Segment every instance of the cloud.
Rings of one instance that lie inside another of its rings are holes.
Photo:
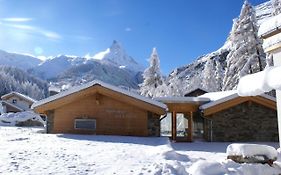
[[[62,39],[62,36],[55,32],[43,30],[38,29],[40,30],[37,31],[46,37],[50,39],[58,40]]]
[[[2,18],[1,21],[10,22],[26,22],[34,20],[31,18],[20,18],[16,17],[14,18]]]
[[[70,38],[74,38],[73,39],[86,41],[94,39],[93,38],[93,37],[78,35],[71,35]]]
[[[125,29],[126,32],[131,32],[133,30],[129,27],[128,27],[126,28]]]
[[[62,39],[62,36],[55,32],[43,29],[39,27],[35,27],[35,26],[23,24],[11,23],[5,23],[0,21],[0,25],[1,25],[12,28],[17,29],[21,31],[26,31],[32,34],[35,34],[43,36],[49,39],[56,40],[58,40]]]

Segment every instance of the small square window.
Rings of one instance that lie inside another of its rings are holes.
[[[74,128],[77,129],[91,130],[94,131],[96,130],[96,120],[94,119],[75,119]]]
[[[17,102],[17,99],[13,99],[12,102],[14,104],[18,103]]]

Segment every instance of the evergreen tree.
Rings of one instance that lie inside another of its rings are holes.
[[[217,91],[221,91],[222,90],[222,86],[224,75],[223,67],[219,61],[217,59],[216,61],[216,69],[215,76],[217,87]]]
[[[245,75],[250,73],[254,73],[262,70],[264,66],[265,62],[265,54],[262,48],[262,42],[258,35],[258,29],[255,11],[253,7],[246,1],[245,1],[242,8],[239,18],[234,23],[230,37],[231,44],[230,51],[227,57],[227,64],[226,71],[223,82],[223,90],[228,90],[236,88],[237,85],[240,78]]]
[[[160,72],[160,63],[159,56],[158,56],[156,48],[153,48],[153,50],[149,60],[150,64],[150,66],[146,69],[145,70],[143,74],[144,81],[143,82],[140,86],[140,91],[141,95],[148,97],[153,97],[160,96],[161,93],[158,93],[157,90],[159,91],[158,87],[159,89],[161,86],[161,91],[165,92],[163,85],[164,82]]]
[[[174,70],[170,76],[175,78],[173,78],[169,79],[168,85],[169,83],[169,85],[167,89],[167,95],[172,96],[181,96],[185,95],[183,93],[183,82],[180,78],[176,76],[177,72],[177,70],[175,70],[175,72]]]
[[[272,15],[274,16],[280,14],[281,12],[281,0],[271,0],[272,6],[273,11],[272,9]]]
[[[202,85],[203,89],[208,89],[210,91],[217,91],[218,89],[218,85],[216,80],[216,76],[214,76],[214,73],[216,70],[214,63],[214,62],[210,57],[210,60],[209,58],[205,64],[203,75]]]

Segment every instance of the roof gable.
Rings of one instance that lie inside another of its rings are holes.
[[[1,99],[4,100],[5,100],[13,96],[15,96],[19,98],[29,102],[34,103],[36,102],[36,100],[26,95],[13,91],[14,92],[11,92],[2,96]]]
[[[226,92],[221,92],[222,94],[221,98],[219,97],[218,97],[220,92],[216,93],[217,97],[212,99],[211,97],[212,102],[205,104],[199,107],[202,111],[203,110],[205,116],[210,115],[212,114],[223,110],[229,108],[247,101],[252,101],[259,104],[270,108],[276,110],[276,99],[273,97],[266,94],[262,94],[258,96],[244,97],[242,97],[238,95],[236,90],[234,91],[228,91],[230,92],[224,91]],[[215,94],[211,94],[211,96],[213,95]]]
[[[146,107],[149,105],[162,110],[166,110],[167,106],[166,105],[162,103],[142,96],[128,91],[106,83],[96,80],[89,83],[80,86],[74,87],[66,91],[61,92],[55,95],[39,101],[35,103],[32,105],[32,109],[36,109],[41,107],[44,106],[50,106],[47,108],[54,108],[51,104],[56,102],[57,101],[65,99],[63,98],[68,98],[68,101],[72,100],[76,100],[74,98],[75,93],[76,95],[80,94],[81,96],[86,95],[90,93],[100,93],[98,87],[99,87],[103,88],[120,95],[124,98],[129,98],[134,101],[138,101],[144,104],[138,107],[142,108]],[[102,93],[106,93],[105,91]]]

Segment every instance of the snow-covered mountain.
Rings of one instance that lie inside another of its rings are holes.
[[[21,69],[35,76],[48,81],[56,85],[62,86],[63,85],[75,85],[98,79],[118,86],[122,86],[136,89],[138,88],[138,84],[142,82],[141,74],[144,69],[142,65],[138,64],[132,57],[127,54],[124,48],[122,48],[121,44],[116,41],[113,41],[112,45],[105,51],[97,53],[93,57],[89,56],[82,57],[76,56],[63,55],[59,55],[54,57],[50,57],[44,61],[42,61],[39,59],[31,56],[20,54],[10,53],[0,50],[0,65],[16,67]]]
[[[184,87],[182,95],[187,92],[196,88],[200,87],[204,87],[210,91],[216,91],[221,90],[222,86],[222,81],[214,86],[210,87],[206,87],[204,83],[204,78],[206,77],[205,73],[211,74],[206,69],[207,66],[205,66],[208,61],[212,63],[213,67],[211,68],[212,72],[211,75],[215,76],[219,75],[224,74],[226,68],[227,56],[230,50],[231,42],[228,36],[224,45],[218,50],[208,54],[201,56],[191,63],[185,66],[180,67],[173,70],[169,75],[167,79],[168,85],[181,84],[181,87]],[[270,1],[255,6],[256,12],[257,23],[260,24],[265,20],[271,16],[271,11],[272,7]],[[220,77],[222,79],[224,78]]]
[[[73,66],[84,64],[85,60],[85,58],[72,56],[60,55],[59,56],[53,57],[46,60],[45,61],[29,70],[29,72],[33,73],[34,75],[38,76],[43,79],[48,79],[55,78],[65,71]]]
[[[88,55],[89,56],[81,57],[73,56],[61,55],[54,57],[48,59],[39,65],[29,71],[44,79],[51,79],[55,78],[59,76],[69,69],[73,67],[88,64],[92,65],[97,62],[100,63],[100,66],[111,66],[115,68],[117,67],[120,69],[125,69],[135,73],[139,72],[144,70],[143,66],[139,64],[130,56],[126,54],[126,52],[118,42],[114,40],[110,48],[105,51],[100,52],[96,54],[92,57]]]
[[[110,48],[109,48],[104,51],[98,53],[92,57],[87,57],[88,60],[97,60],[104,64],[112,65],[117,67],[124,68],[128,69],[135,72],[143,71],[144,69],[144,67],[135,61],[131,56],[127,55],[126,51],[123,48],[120,43],[115,40],[114,40]]]
[[[19,68],[25,70],[29,69],[36,66],[42,62],[40,59],[30,56],[21,54],[11,53],[5,52],[7,51],[0,50],[0,65],[10,66]]]

